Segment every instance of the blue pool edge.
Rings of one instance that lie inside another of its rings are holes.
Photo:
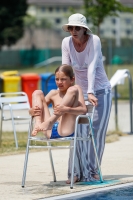
[[[76,192],[68,194],[57,196],[45,198],[41,198],[40,200],[59,200],[61,199],[64,200],[62,199],[66,200],[68,198],[74,197],[78,197],[80,194],[80,196],[84,195],[82,196],[89,194],[87,195],[93,194],[99,192],[109,191],[109,190],[122,188],[125,187],[133,186],[133,182],[129,182],[131,183],[123,183],[115,185],[108,186],[104,187],[96,188],[89,190],[82,191],[80,192]]]

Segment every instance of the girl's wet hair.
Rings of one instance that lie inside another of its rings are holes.
[[[60,66],[55,70],[55,74],[60,71],[64,73],[66,76],[70,77],[70,79],[73,79],[74,75],[72,67],[68,65],[65,64]]]

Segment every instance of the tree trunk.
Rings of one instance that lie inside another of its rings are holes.
[[[100,23],[97,28],[97,34],[100,38]]]

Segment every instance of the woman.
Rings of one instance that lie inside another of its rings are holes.
[[[109,81],[105,72],[102,59],[101,44],[99,37],[95,35],[90,33],[91,31],[87,25],[86,18],[81,14],[77,13],[70,16],[67,24],[63,25],[63,30],[69,32],[71,36],[63,38],[62,45],[62,64],[67,64],[72,66],[74,71],[75,77],[75,83],[79,85],[82,89],[84,96],[84,98],[90,100],[88,101],[95,106],[95,110],[93,123],[94,135],[97,146],[97,150],[100,163],[101,163],[103,153],[105,144],[105,138],[109,119],[111,107],[111,87]],[[91,143],[83,142],[78,142],[77,149],[77,154],[75,168],[75,180],[90,181],[99,179],[98,172],[95,160],[94,152]],[[88,130],[88,125],[80,125],[80,131],[82,134],[86,134]],[[69,166],[68,175],[68,179],[67,183],[70,183],[70,178],[71,176],[70,171],[71,153],[70,151]]]
[[[54,90],[51,90],[44,98],[44,94],[41,90],[37,90],[33,92],[32,99],[32,104],[33,108],[31,108],[29,112],[35,119],[35,123],[34,128],[32,132],[32,136],[36,136],[36,135],[39,131],[43,131],[46,137],[49,138],[57,138],[65,136],[72,136],[74,131],[75,125],[75,120],[77,115],[81,114],[85,114],[87,111],[84,101],[83,94],[81,89],[79,85],[74,85],[74,80],[75,82],[73,71],[71,66],[65,65],[61,65],[63,66],[58,67],[55,72],[55,79],[58,89]],[[53,113],[51,116],[49,111],[48,106],[51,102],[53,106]]]

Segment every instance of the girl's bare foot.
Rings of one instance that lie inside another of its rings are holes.
[[[40,130],[43,131],[51,130],[53,125],[53,123],[52,122],[48,120],[49,121],[46,121],[40,124],[39,127]]]
[[[79,181],[77,176],[74,176],[73,181],[73,183],[75,183]],[[70,184],[71,183],[71,179],[68,179],[66,182],[66,184]]]
[[[47,138],[50,138],[51,134],[52,125],[51,121],[46,121],[42,123],[36,123],[33,130],[31,135],[34,136],[36,136],[38,132],[42,131],[43,132],[46,137],[47,135]]]
[[[36,136],[39,131],[39,127],[41,123],[42,122],[35,122],[34,129],[33,127],[32,134],[30,135],[35,136]]]

